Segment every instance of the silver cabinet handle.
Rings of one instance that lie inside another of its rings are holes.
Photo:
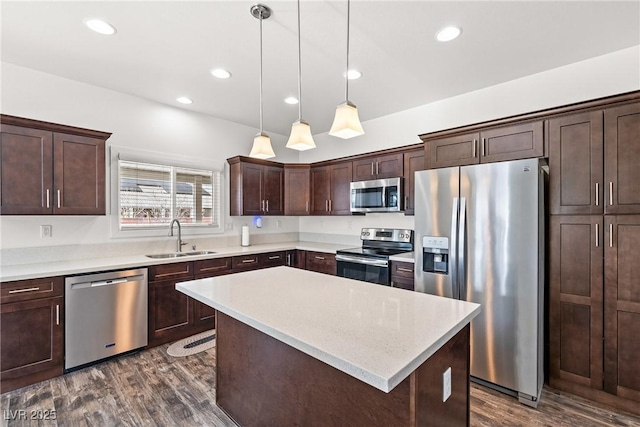
[[[278,256],[269,256],[269,258],[267,259],[271,260],[276,259],[280,259],[280,255],[276,255]]]
[[[49,208],[50,208],[50,191],[47,187],[46,192],[46,207]]]
[[[329,209],[329,203],[328,199],[326,200],[325,201],[325,209],[328,213]]]
[[[380,174],[379,173],[379,163],[380,162],[376,161],[376,175]]]
[[[595,226],[595,246],[598,247],[599,247],[599,224],[596,223]]]
[[[400,271],[413,273],[414,271],[414,270],[402,267],[398,267],[397,270]]]
[[[475,158],[476,156],[476,150],[477,140],[475,139],[473,139],[472,150],[472,157]]]
[[[609,246],[612,247],[613,247],[613,223],[610,223],[609,226]]]
[[[255,257],[254,259],[243,260],[242,263],[249,263],[256,262],[256,261]]]
[[[287,254],[287,266],[291,266],[291,254]]]
[[[332,210],[332,201],[333,200],[329,199],[329,212],[333,211]]]
[[[21,293],[34,291],[38,291],[39,289],[39,287],[35,287],[33,288],[17,289],[8,291],[8,294],[16,294]]]
[[[60,306],[58,303],[56,306],[56,325],[60,325]]]
[[[481,155],[483,158],[485,155],[485,143],[486,139],[484,138],[482,138]]]
[[[265,210],[265,202],[263,199],[261,202],[261,208],[260,210],[264,212]]]
[[[266,212],[269,212],[269,202],[267,198],[266,203]]]
[[[321,260],[325,260],[325,257],[318,256],[314,256],[315,259]]]
[[[374,164],[375,163],[371,162],[371,174],[373,177],[374,173]]]
[[[308,199],[305,203],[305,212],[309,212],[309,202]]]
[[[610,206],[613,206],[613,183],[611,180],[609,183],[609,198]]]
[[[57,191],[57,206],[59,210],[61,207],[61,191],[59,188]]]
[[[599,183],[596,183],[595,186],[595,205],[598,206],[599,206]]]

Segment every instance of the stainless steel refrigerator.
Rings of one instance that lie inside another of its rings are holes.
[[[517,396],[521,402],[536,407],[543,383],[544,197],[544,170],[538,158],[524,160],[420,171],[415,174],[415,289],[419,291],[481,304],[482,312],[471,322],[471,379]]]

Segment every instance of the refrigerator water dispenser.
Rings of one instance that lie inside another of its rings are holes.
[[[422,270],[423,272],[443,274],[447,275],[449,272],[449,238],[447,237],[423,236],[422,240],[423,252],[423,263]]]

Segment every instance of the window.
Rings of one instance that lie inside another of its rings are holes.
[[[187,232],[190,228],[193,234],[223,232],[221,213],[221,170],[202,169],[176,160],[163,160],[155,157],[115,153],[112,146],[112,173],[117,176],[111,181],[117,188],[112,192],[113,214],[117,219],[117,227],[112,227],[112,235],[129,236],[152,236],[165,234],[172,219],[178,218]],[[118,229],[113,233],[114,228]]]

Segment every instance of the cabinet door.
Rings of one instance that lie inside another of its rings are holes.
[[[579,384],[596,389],[603,389],[603,343],[603,245],[603,216],[551,216],[550,246],[550,375],[552,383],[554,378]]]
[[[284,172],[283,168],[279,167],[263,166],[263,197],[264,201],[263,214],[268,215],[283,215],[284,211],[283,182]]]
[[[259,215],[263,214],[262,205],[263,207],[263,196],[264,192],[263,187],[263,166],[250,163],[242,163],[242,178],[242,193],[240,197],[242,198],[242,210],[241,215]]]
[[[289,167],[285,166],[284,172],[285,176],[284,182],[285,194],[284,200],[285,204],[284,215],[292,215],[301,216],[310,214],[310,167],[306,165],[302,167]]]
[[[402,153],[395,153],[393,154],[385,155],[377,157],[375,166],[376,176],[377,179],[400,177],[402,177],[404,168],[403,155]]]
[[[604,116],[605,150],[605,168],[606,200],[605,213],[622,214],[640,213],[640,103],[633,104],[605,110]]]
[[[175,289],[175,284],[181,280],[168,280],[164,281],[149,283],[149,346],[155,346],[180,339],[190,335],[192,331],[191,326],[193,322],[194,314],[192,313],[193,307],[193,300],[183,293]]]
[[[63,318],[64,310],[62,297],[57,297],[4,304],[0,305],[0,323],[2,327],[0,335],[0,368],[1,388],[4,392],[47,379],[62,375],[63,371],[63,341],[64,327]]]
[[[4,215],[18,215],[23,214],[42,215],[51,213],[53,204],[53,148],[53,141],[51,132],[8,125],[0,125],[0,213]]]
[[[455,166],[471,165],[479,163],[479,152],[478,147],[479,133],[472,133],[468,134],[460,135],[438,139],[434,139],[426,142],[428,153],[429,169]]]
[[[405,215],[414,215],[414,211],[415,207],[414,203],[415,177],[415,172],[420,171],[425,169],[425,150],[424,149],[414,150],[404,153],[404,209]]]
[[[330,186],[330,169],[328,166],[318,167],[311,168],[311,215],[329,215],[329,210],[328,203],[331,195]]]
[[[353,175],[352,177],[353,181],[359,181],[375,179],[375,161],[376,161],[375,157],[368,157],[352,161],[352,169]]]
[[[595,214],[603,212],[603,118],[602,111],[595,111],[550,120],[548,124],[549,128],[550,207],[552,214]]]
[[[53,214],[90,215],[105,215],[105,140],[80,136],[54,133],[54,179]]]
[[[351,215],[350,206],[350,185],[352,177],[352,162],[348,162],[332,165],[330,175],[331,194],[329,206],[330,214],[333,215]]]
[[[639,367],[640,353],[640,250],[640,215],[620,215],[618,216],[605,216],[605,360],[604,366],[605,374],[605,391],[622,397],[640,402],[640,371]]]
[[[194,329],[193,334],[199,333],[204,330],[213,329],[215,328],[215,309],[196,300],[192,299],[194,316],[195,317],[194,324]]]
[[[511,160],[540,157],[544,157],[544,146],[543,123],[542,121],[533,122],[482,131],[480,136],[481,138],[480,151],[481,163]]]

